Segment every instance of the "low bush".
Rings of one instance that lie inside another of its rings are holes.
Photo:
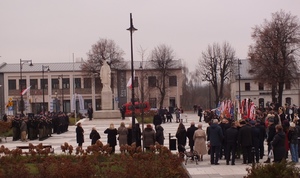
[[[247,178],[299,178],[300,176],[300,168],[296,167],[295,164],[296,163],[283,161],[279,163],[267,164],[258,164],[249,168],[247,168],[247,172],[248,172],[247,176],[244,177]]]
[[[162,178],[166,177],[179,178],[185,178],[189,177],[187,172],[182,164],[182,160],[178,155],[174,154],[167,148],[158,144],[152,146],[148,152],[143,152],[140,146],[136,148],[135,144],[122,146],[120,154],[109,154],[112,148],[108,145],[104,145],[99,141],[94,145],[88,147],[85,151],[78,146],[74,151],[72,146],[65,142],[61,147],[61,148],[64,153],[59,155],[52,155],[46,154],[42,155],[34,154],[29,154],[25,156],[21,156],[21,153],[8,150],[5,147],[1,146],[0,153],[1,156],[0,161],[0,177],[37,177],[35,178],[43,177],[47,178],[53,177],[57,178],[82,177],[104,177],[102,178],[119,177],[144,178],[153,177]]]

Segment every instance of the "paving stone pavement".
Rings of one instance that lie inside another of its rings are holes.
[[[201,161],[197,166],[194,161],[189,160],[185,166],[187,170],[192,178],[230,178],[241,178],[247,174],[246,168],[251,166],[249,165],[243,165],[241,159],[236,159],[236,165],[226,165],[225,160],[219,160],[220,165],[210,165],[210,161],[209,155],[204,155],[203,161]],[[35,140],[26,142],[16,141],[12,141],[11,137],[7,137],[7,142],[0,143],[0,144],[10,149],[14,149],[18,146],[26,146],[30,143],[36,145],[40,143],[52,145],[54,149],[55,154],[59,154],[62,153],[60,146],[66,142],[75,147],[77,146],[76,139],[76,134],[75,132],[76,126],[69,126],[68,131],[64,133],[60,134],[52,134],[52,136],[45,140],[41,141]],[[117,129],[121,122],[125,122],[126,126],[131,123],[131,118],[126,118],[125,120],[117,119],[95,119],[91,121],[87,119],[82,119],[82,126],[84,130],[84,139],[85,141],[83,145],[84,149],[92,143],[89,137],[92,127],[96,127],[97,131],[100,133],[101,139],[100,139],[105,145],[107,142],[107,135],[103,133],[105,129],[109,127],[110,123],[114,124]],[[169,147],[169,132],[171,135],[175,135],[178,125],[179,124],[173,121],[172,123],[166,123],[162,124],[164,131],[165,138],[164,145]],[[184,124],[187,129],[190,125],[190,122],[194,121],[197,126],[199,119],[196,113],[189,112],[183,114],[184,118]],[[204,131],[207,128],[208,124],[202,122]],[[119,148],[120,147],[116,146],[116,152],[119,152]],[[171,151],[175,153],[178,151]],[[188,149],[188,145],[186,148]]]

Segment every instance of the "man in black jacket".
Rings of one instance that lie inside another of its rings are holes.
[[[194,149],[193,150],[194,145],[194,141],[193,139],[194,133],[197,129],[197,127],[195,127],[195,123],[193,122],[191,122],[191,126],[187,129],[187,136],[186,134],[187,138],[188,136],[190,149],[191,153]]]
[[[245,125],[240,128],[238,137],[238,141],[242,148],[243,160],[243,164],[252,163],[251,155],[252,141],[252,135],[251,126],[249,125],[249,121],[247,120]]]
[[[237,145],[238,135],[238,131],[235,122],[232,122],[231,125],[231,127],[226,130],[225,133],[226,151],[226,164],[229,165],[230,156],[232,155],[231,161],[231,165],[235,165],[235,156]]]
[[[156,126],[159,125],[163,124],[162,123],[162,119],[158,112],[159,111],[155,111],[155,114],[153,118],[153,123],[155,127],[155,131],[156,130]]]
[[[275,123],[274,125],[274,120],[273,118],[269,118],[269,127],[267,140],[268,146],[268,155],[269,155],[271,148],[272,150],[271,142],[276,134]],[[263,163],[270,163],[270,158],[269,158]]]

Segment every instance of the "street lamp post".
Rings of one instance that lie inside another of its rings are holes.
[[[62,111],[64,114],[64,92],[63,79],[63,74],[62,74],[57,77],[60,78],[61,78],[62,84],[61,94],[62,102],[61,101],[62,107]]]
[[[20,83],[19,81],[20,87],[20,106],[19,110],[20,110],[22,116],[24,113],[24,102],[22,92],[23,90],[21,82],[22,82],[22,73],[23,65],[24,63],[28,63],[30,65],[28,66],[33,66],[32,61],[33,60],[24,60],[20,59]]]
[[[132,141],[133,143],[136,142],[135,123],[135,107],[134,102],[135,104],[134,99],[134,74],[133,57],[133,41],[132,36],[133,32],[137,30],[133,25],[132,14],[131,12],[130,14],[130,26],[127,30],[131,31],[130,32],[131,51],[131,72],[132,88],[132,96],[131,100],[132,106]]]
[[[45,96],[44,92],[45,88],[44,76],[44,72],[46,69],[49,73],[50,69],[49,66],[46,66],[42,65],[42,89],[43,101],[42,105],[43,115],[45,115],[45,101],[44,94]]]
[[[239,90],[238,95],[239,108],[241,108],[241,89],[240,82],[241,78],[240,69],[240,65],[242,64],[239,58],[238,60],[238,86]],[[239,110],[240,112],[240,109]]]

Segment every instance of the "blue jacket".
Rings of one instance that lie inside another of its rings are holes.
[[[222,144],[223,137],[223,133],[221,127],[217,124],[213,124],[215,123],[211,124],[210,129],[210,134],[209,132],[210,136],[209,135],[210,139],[210,145],[213,146],[221,146]]]

